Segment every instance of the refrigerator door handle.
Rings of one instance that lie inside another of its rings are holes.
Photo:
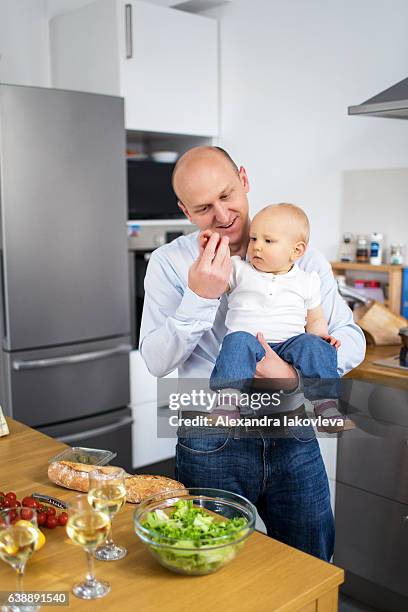
[[[69,365],[101,359],[123,353],[129,353],[132,349],[131,345],[125,344],[109,349],[85,353],[81,353],[64,357],[60,357],[36,360],[14,360],[12,365],[14,370],[27,370],[58,366],[63,365]]]
[[[77,441],[88,438],[93,436],[102,435],[110,432],[120,428],[126,425],[133,423],[133,418],[130,416],[128,416],[115,423],[108,425],[96,428],[79,433],[71,434],[64,436],[57,437],[58,440],[65,443],[68,443],[72,441]]]

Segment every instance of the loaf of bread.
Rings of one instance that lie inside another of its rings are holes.
[[[48,470],[48,476],[51,481],[63,487],[87,493],[89,485],[89,473],[96,470],[108,475],[114,469],[113,466],[100,466],[64,461],[57,461],[50,464]],[[153,475],[134,475],[126,474],[125,481],[127,492],[127,502],[138,503],[144,499],[158,493],[180,489],[184,489],[184,485],[172,479],[166,477]]]

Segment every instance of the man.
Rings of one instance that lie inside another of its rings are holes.
[[[249,184],[245,169],[237,167],[226,152],[216,147],[197,147],[190,150],[179,159],[173,175],[173,185],[181,209],[189,220],[210,236],[206,246],[200,252],[197,233],[182,237],[154,251],[149,262],[145,282],[145,299],[140,338],[140,351],[150,372],[160,378],[178,367],[179,378],[194,378],[209,379],[225,333],[226,300],[224,294],[231,271],[230,255],[245,256],[249,237],[248,194]],[[270,536],[328,561],[332,557],[334,542],[334,525],[327,479],[318,443],[314,436],[293,434],[290,438],[267,438],[261,433],[254,437],[242,437],[231,431],[223,431],[218,435],[179,438],[176,455],[177,477],[187,486],[213,487],[230,490],[248,497],[256,506]],[[309,248],[298,264],[307,271],[317,271],[320,275],[322,303],[330,333],[342,342],[338,354],[338,371],[341,376],[360,363],[364,356],[365,345],[363,333],[353,322],[351,311],[339,295],[329,264],[317,250]],[[266,343],[261,333],[258,338],[265,348],[266,356],[257,366],[256,375],[259,383],[279,379],[288,397],[297,398],[298,374],[294,368],[279,358]]]

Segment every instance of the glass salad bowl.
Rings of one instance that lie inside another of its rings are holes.
[[[247,538],[254,530],[256,511],[252,503],[238,494],[218,489],[190,488],[161,493],[144,500],[135,511],[133,516],[135,532],[158,562],[169,570],[186,575],[203,575],[215,572],[234,559],[242,548]]]

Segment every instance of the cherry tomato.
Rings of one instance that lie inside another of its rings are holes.
[[[47,507],[46,512],[47,516],[51,516],[56,515],[56,509],[53,507]]]
[[[66,512],[62,512],[58,517],[58,522],[60,526],[65,526],[67,522],[68,518],[68,514]]]
[[[15,501],[17,498],[16,494],[13,492],[8,492],[5,497],[11,501]]]
[[[38,526],[40,526],[45,525],[47,518],[47,516],[45,512],[38,512],[37,515],[37,520]]]
[[[17,507],[21,507],[21,502],[17,500],[16,501],[15,503]]]
[[[23,507],[20,512],[21,518],[21,519],[25,520],[29,520],[33,517],[33,513],[32,509],[27,507]]]
[[[48,528],[52,529],[56,527],[58,523],[57,519],[55,515],[47,515],[46,523],[45,524]]]
[[[37,508],[38,506],[38,502],[30,496],[27,496],[23,498],[22,503],[23,506],[33,508]]]
[[[6,498],[3,503],[3,507],[5,508],[9,508],[11,507],[11,503],[13,503],[8,499]]]
[[[38,512],[45,513],[47,508],[46,507],[46,506],[40,503],[38,506]]]

